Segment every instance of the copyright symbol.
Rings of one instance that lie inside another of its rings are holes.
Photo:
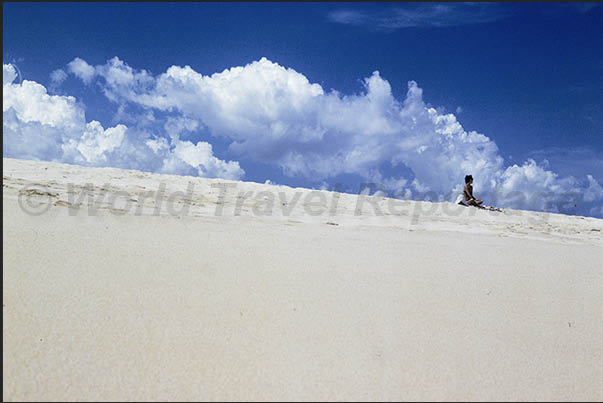
[[[33,216],[37,216],[42,214],[49,210],[52,200],[52,198],[57,196],[56,194],[51,192],[46,188],[40,185],[29,185],[19,190],[18,201],[20,208],[26,213]]]

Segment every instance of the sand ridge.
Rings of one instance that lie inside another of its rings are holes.
[[[240,182],[223,199],[213,184],[234,182],[103,168],[3,159],[3,400],[429,400],[576,400],[599,401],[603,399],[603,277],[602,220],[543,213],[506,211],[501,214],[465,209],[454,216],[451,204],[408,202],[401,207],[401,213],[378,216],[369,204],[356,216],[359,195],[340,195],[337,215],[307,213],[317,210],[309,190]],[[263,214],[262,197],[280,202],[279,191],[291,206],[297,191],[300,201],[287,213]],[[253,192],[253,197],[240,203],[240,215],[234,215],[239,192]],[[90,182],[92,198],[79,200],[79,188]],[[163,196],[141,200],[144,191],[159,191]],[[373,197],[386,213],[388,199]],[[191,193],[185,193],[189,181],[195,184]],[[224,206],[221,216],[216,214],[216,206]],[[122,195],[110,203],[110,194]]]
[[[210,218],[251,218],[263,220],[277,219],[286,223],[304,222],[343,226],[389,226],[410,231],[438,231],[476,233],[568,243],[583,243],[603,245],[603,220],[590,217],[570,216],[558,214],[506,209],[502,213],[486,211],[456,205],[452,203],[423,202],[291,187],[257,183],[161,174],[113,168],[89,168],[65,164],[3,158],[3,197],[13,200],[39,202],[50,207],[71,208],[70,214],[78,216],[102,214],[163,215]]]

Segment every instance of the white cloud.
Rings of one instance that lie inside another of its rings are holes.
[[[447,114],[425,105],[421,88],[413,81],[409,81],[407,95],[402,101],[393,98],[390,83],[375,72],[364,80],[364,92],[353,95],[343,95],[335,91],[326,92],[319,84],[311,83],[303,74],[264,59],[205,77],[190,67],[171,66],[165,73],[154,76],[144,70],[135,70],[116,57],[94,68],[79,58],[79,64],[92,67],[107,98],[119,105],[118,115],[145,123],[127,128],[122,137],[99,126],[86,137],[83,113],[77,138],[60,142],[71,152],[77,151],[84,162],[110,164],[115,166],[194,175],[240,178],[244,172],[237,162],[226,162],[215,158],[210,143],[181,141],[182,133],[203,130],[230,141],[230,149],[253,160],[278,166],[290,177],[303,177],[321,183],[340,174],[357,174],[365,180],[384,184],[390,194],[406,198],[454,200],[462,188],[464,174],[473,173],[477,196],[483,195],[487,203],[507,207],[557,211],[564,211],[569,195],[583,193],[580,211],[592,211],[603,198],[594,177],[587,185],[571,176],[562,177],[532,160],[505,168],[496,144],[485,135],[464,129],[454,114]],[[169,113],[169,117],[163,120],[154,118],[152,109]],[[141,109],[145,112],[137,117],[124,111],[129,107]],[[70,97],[58,97],[63,103]],[[390,166],[385,175],[384,165]],[[157,131],[168,136],[157,136]]]
[[[159,137],[155,139],[149,139],[145,141],[145,143],[148,147],[152,149],[155,154],[159,154],[163,151],[169,149],[169,144],[166,138],[162,137]]]
[[[76,157],[77,162],[83,162],[96,163],[101,161],[106,162],[107,158],[106,153],[114,150],[120,146],[124,138],[127,127],[120,124],[113,128],[103,129],[102,125],[97,121],[92,121],[87,124],[84,132],[79,140],[70,139],[68,143],[63,146],[66,153],[72,153],[75,149],[80,153],[83,158]]]
[[[236,67],[208,76],[203,76],[189,67],[172,67],[155,79],[155,84],[143,91],[131,87],[131,81],[126,81],[123,87],[112,84],[110,90],[112,98],[162,110],[177,110],[190,122],[200,121],[215,135],[232,139],[231,149],[258,161],[274,163],[279,166],[290,176],[300,175],[314,179],[324,179],[342,173],[354,173],[370,179],[378,174],[378,165],[387,161],[397,164],[404,164],[411,168],[420,182],[429,183],[431,189],[440,192],[449,191],[450,182],[458,182],[464,175],[465,170],[478,169],[492,173],[502,167],[502,159],[496,155],[498,147],[486,137],[474,132],[466,133],[453,115],[441,115],[423,103],[421,90],[415,82],[410,82],[406,100],[401,104],[393,98],[390,85],[376,72],[364,81],[366,94],[342,96],[336,92],[325,93],[320,85],[310,83],[304,75],[263,59],[243,67]],[[435,171],[424,164],[425,159],[438,160],[443,170]],[[169,121],[166,130],[174,137],[181,126]],[[121,62],[119,66],[132,78],[138,74]],[[96,69],[107,71],[117,64],[109,61],[110,66]]]
[[[52,71],[50,74],[51,84],[55,86],[58,86],[64,82],[68,76],[67,75],[63,69],[59,69]]]
[[[168,160],[167,165],[174,158],[183,161],[189,165],[197,168],[199,176],[206,177],[214,177],[237,178],[243,175],[239,165],[238,162],[227,162],[220,160],[213,156],[213,152],[211,144],[204,142],[197,142],[196,145],[189,141],[176,141],[174,149]]]
[[[169,119],[164,129],[177,142],[181,132],[203,126],[213,134],[231,140],[230,149],[254,160],[279,166],[288,176],[302,176],[319,182],[343,173],[357,174],[366,179],[386,184],[392,194],[418,198],[435,198],[424,193],[431,192],[440,196],[461,190],[465,173],[474,174],[476,188],[501,206],[558,211],[568,194],[583,191],[579,181],[570,176],[562,178],[531,160],[506,168],[495,143],[486,136],[474,131],[466,132],[454,115],[441,112],[424,104],[422,91],[415,82],[410,81],[405,99],[401,102],[393,97],[390,84],[376,72],[364,80],[364,92],[356,95],[342,95],[335,91],[325,92],[320,85],[310,83],[304,75],[263,58],[258,61],[205,76],[188,67],[173,66],[154,78],[145,70],[137,71],[116,58],[94,68],[105,81],[105,93],[110,100],[179,113],[179,117]],[[415,178],[401,176],[385,177],[379,167],[388,163],[411,170]],[[183,159],[185,150],[193,149],[183,142],[177,151]],[[593,193],[592,201],[601,199],[599,193]],[[203,154],[202,146],[195,152]],[[174,165],[168,159],[166,166]]]
[[[12,83],[17,77],[17,73],[14,66],[10,64],[6,65],[5,63],[3,66],[3,84]]]
[[[379,32],[392,32],[400,29],[417,27],[428,28],[439,28],[490,23],[525,13],[525,8],[520,5],[487,2],[409,3],[382,8],[378,11],[370,11],[362,7],[335,10],[328,13],[327,18],[332,22],[347,25],[359,26]],[[530,10],[546,17],[565,17],[569,14],[584,14],[598,6],[594,3],[561,3],[553,4],[540,10]]]
[[[5,79],[8,73],[8,79],[3,82],[3,112],[12,108],[15,112],[18,119],[24,122],[38,122],[45,125],[62,129],[69,132],[84,123],[84,113],[82,109],[77,106],[75,98],[70,96],[58,96],[48,95],[45,87],[33,81],[25,80],[20,84],[14,84],[13,82],[16,77],[12,72],[10,68],[4,67]]]
[[[369,12],[358,9],[342,9],[333,11],[328,14],[329,21],[341,24],[363,26],[380,31],[390,32],[398,29],[414,27],[447,27],[494,22],[512,15],[512,10],[500,4],[484,3],[450,3],[446,4],[422,3],[413,4],[408,3],[401,7],[394,7],[375,12]]]
[[[27,122],[19,119],[15,109],[11,108],[3,111],[3,156],[27,159],[41,159],[53,161],[59,161],[62,155],[61,144],[69,139],[63,139],[64,131],[58,128],[35,121]]]
[[[359,25],[366,24],[370,22],[370,17],[366,14],[359,11],[353,10],[336,10],[328,14],[329,19],[333,22],[344,24]]]
[[[79,58],[76,58],[67,65],[68,71],[75,75],[79,78],[83,80],[86,84],[90,83],[96,74],[95,68],[87,63],[87,62]]]
[[[572,194],[578,192],[579,184],[575,178],[571,177],[559,178],[558,175],[539,166],[535,161],[530,159],[521,166],[517,165],[510,166],[499,174],[499,178],[492,190],[504,205],[510,205],[516,208],[559,212],[559,204],[568,200],[573,200]]]
[[[587,175],[589,185],[584,194],[584,201],[590,202],[603,199],[603,189],[597,181],[591,175]]]
[[[113,101],[117,101],[118,96],[133,97],[137,96],[139,91],[146,89],[147,85],[152,85],[154,81],[151,75],[146,70],[136,71],[122,61],[117,57],[111,58],[103,65],[92,66],[82,59],[77,57],[67,65],[68,71],[82,80],[85,84],[89,84],[95,77],[102,77],[104,81],[103,86],[105,96]]]
[[[44,86],[32,81],[25,80],[20,84],[13,83],[17,76],[13,65],[3,65],[3,156],[11,157],[72,163],[94,166],[108,166],[180,174],[186,174],[239,179],[245,174],[236,161],[222,161],[214,156],[211,145],[204,142],[181,142],[176,138],[169,142],[163,137],[152,138],[149,133],[131,128],[121,124],[106,129],[97,121],[86,122],[84,111],[76,102],[76,98],[69,96],[49,95]],[[183,129],[192,129],[189,122]],[[82,66],[86,63],[80,59],[79,65]]]
[[[164,128],[167,134],[174,140],[179,140],[181,132],[192,132],[199,129],[200,125],[201,127],[200,122],[194,119],[183,117],[171,117],[171,116],[166,119],[166,123],[164,124]]]
[[[105,80],[104,87],[104,92],[107,97],[113,101],[117,101],[117,91],[129,97],[136,97],[138,93],[146,91],[150,85],[154,84],[154,79],[146,70],[136,71],[127,65],[117,57],[113,57],[112,59],[108,60],[106,64],[102,65],[96,66],[95,70],[97,75],[101,76]]]

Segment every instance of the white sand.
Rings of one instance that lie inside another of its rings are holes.
[[[307,206],[309,190],[267,185],[18,160],[4,158],[3,163],[3,281],[3,400],[375,400],[603,400],[603,219],[507,210],[498,214],[444,203],[405,202],[394,211],[386,207],[390,201],[380,197],[363,199],[378,202],[385,214],[377,217],[370,203],[356,216],[358,195],[340,195],[335,214],[312,215]],[[171,215],[164,203],[155,216],[153,200],[142,201],[141,192],[158,190],[162,181],[167,184],[164,198],[175,197],[174,209],[190,208],[184,216]],[[254,215],[257,191],[270,191],[276,200],[272,216]],[[18,205],[20,191],[22,200],[50,201],[49,210],[39,215],[28,215]],[[77,199],[81,184],[92,183],[93,205]],[[240,203],[240,216],[233,214],[240,191],[253,191],[255,196]],[[217,205],[220,182],[237,184]],[[295,192],[302,194],[289,216],[283,215],[281,207],[290,207]],[[118,189],[126,192],[111,206],[106,199]],[[172,195],[175,190],[185,191],[189,181],[195,188],[191,194]],[[328,207],[336,193],[316,192],[325,195]],[[37,191],[24,192],[25,185],[37,183]]]

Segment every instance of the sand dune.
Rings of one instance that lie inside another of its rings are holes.
[[[3,158],[3,337],[3,399],[8,400],[513,400],[603,400],[603,219],[511,210],[497,213],[443,203],[415,202],[261,184],[158,174],[110,168],[95,168]]]

